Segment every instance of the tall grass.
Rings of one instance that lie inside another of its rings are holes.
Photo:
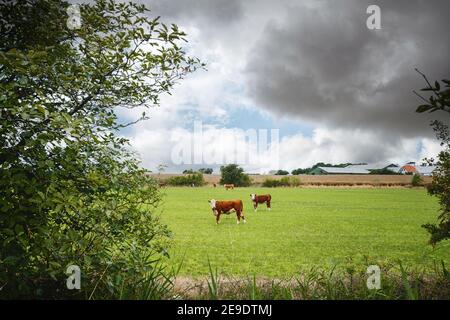
[[[209,299],[213,300],[217,300],[219,296],[218,292],[219,284],[219,280],[217,268],[214,271],[213,269],[210,261],[208,256],[208,263],[210,275],[210,279],[208,279],[207,284],[208,282]]]
[[[450,299],[450,274],[442,262],[442,268],[426,273],[405,269],[400,261],[395,270],[381,271],[381,289],[367,289],[367,276],[364,271],[357,272],[350,268],[340,268],[336,265],[330,269],[312,268],[304,272],[299,272],[296,276],[286,279],[258,279],[255,274],[247,278],[237,278],[220,276],[208,259],[210,273],[207,281],[208,291],[203,291],[201,286],[197,285],[198,290],[191,292],[183,298],[196,299],[209,299],[280,300],[291,300],[295,299],[308,300],[405,300],[432,299]]]

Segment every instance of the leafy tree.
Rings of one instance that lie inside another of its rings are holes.
[[[288,171],[284,170],[280,170],[282,169],[278,170],[275,174],[276,175],[288,175],[289,173]]]
[[[198,170],[200,171],[198,172],[200,172],[204,174],[211,174],[213,173],[213,169],[211,168],[202,168]]]
[[[164,164],[159,164],[157,167],[158,174],[160,174],[164,172],[165,172],[165,170],[168,166]]]
[[[164,291],[146,289],[162,284],[161,269],[154,263],[165,254],[170,241],[170,232],[153,213],[160,200],[160,195],[154,180],[149,177],[127,147],[127,140],[118,136],[118,130],[132,124],[119,122],[116,112],[119,108],[131,109],[158,105],[160,95],[169,92],[176,81],[201,66],[198,60],[187,57],[181,47],[186,35],[175,25],[166,26],[158,18],[150,19],[145,5],[99,0],[94,3],[80,5],[81,27],[73,30],[67,27],[67,2],[58,0],[1,1],[0,11],[0,133],[0,298],[59,298],[68,297],[91,298],[111,298],[128,293],[130,297],[160,298]],[[82,278],[81,290],[68,291],[65,287],[67,266],[74,264],[80,266]],[[133,123],[148,118],[144,112]]]
[[[243,168],[240,167],[236,164],[228,164],[230,165],[222,166],[220,167],[221,175],[220,184],[233,184],[236,186],[241,186],[243,187],[248,186],[251,184],[250,177],[246,174],[244,172]]]
[[[291,171],[291,173],[292,175],[307,174],[310,172],[311,168],[301,169],[303,168],[297,168],[299,169],[295,169]]]
[[[426,224],[422,226],[431,234],[430,242],[433,246],[440,241],[450,238],[450,194],[449,190],[450,186],[450,136],[449,127],[443,121],[434,120],[431,125],[443,149],[438,155],[436,161],[433,159],[428,159],[428,164],[436,164],[436,169],[432,175],[433,179],[431,184],[428,189],[429,194],[438,198],[440,205],[440,211],[437,224]],[[416,69],[417,72],[420,73],[425,80],[427,86],[420,90],[431,94],[428,98],[414,91],[425,103],[419,106],[416,111],[420,113],[442,111],[450,113],[450,80],[446,79],[442,80],[443,86],[436,80],[433,86],[428,80],[427,77]]]

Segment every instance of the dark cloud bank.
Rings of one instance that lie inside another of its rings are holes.
[[[423,79],[413,69],[418,68],[434,80],[450,77],[450,38],[447,33],[450,28],[450,1],[322,1],[319,8],[309,10],[299,5],[289,9],[289,18],[283,22],[266,26],[263,36],[252,51],[253,56],[247,68],[249,79],[249,94],[265,108],[282,115],[294,116],[320,123],[325,123],[332,127],[373,130],[383,134],[397,134],[403,136],[432,135],[425,117],[414,113],[414,109],[420,102],[411,90],[424,87]],[[370,30],[366,28],[367,15],[365,11],[369,4],[378,4],[381,8],[382,30]],[[448,116],[437,113],[427,119]]]
[[[265,26],[258,40],[248,53],[246,70],[248,94],[262,107],[277,114],[307,120],[337,128],[364,129],[407,136],[432,135],[426,120],[445,116],[439,113],[428,117],[414,113],[414,107],[421,103],[411,90],[424,87],[423,79],[413,69],[418,68],[434,80],[450,77],[450,38],[447,33],[450,28],[450,1],[443,0],[423,1],[358,1],[354,0],[326,1],[254,1],[243,6],[241,1],[212,0],[157,1],[149,3],[156,13],[198,26],[209,34],[213,33],[219,38],[233,25],[244,29],[263,7],[285,7],[287,15],[282,22],[274,16]],[[382,30],[370,30],[366,28],[367,6],[375,3],[381,7]]]

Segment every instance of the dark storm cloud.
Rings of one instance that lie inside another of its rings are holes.
[[[253,55],[247,68],[249,93],[262,106],[277,113],[325,123],[333,127],[359,128],[411,135],[431,134],[425,117],[414,113],[415,106],[421,103],[412,93],[412,89],[421,89],[424,85],[423,80],[413,69],[418,68],[434,79],[448,78],[450,74],[450,41],[448,35],[450,28],[450,1],[330,1],[320,1],[320,7],[313,9],[299,5],[290,9],[286,22],[269,24],[258,42],[252,51]],[[378,4],[381,8],[382,30],[370,30],[366,28],[366,9],[369,4]],[[444,115],[434,114],[435,118]]]
[[[241,1],[237,0],[177,0],[155,1],[149,1],[141,0],[140,2],[146,3],[155,15],[161,15],[164,19],[167,18],[175,19],[178,23],[185,24],[190,22],[200,26],[213,28],[227,24],[231,23],[242,18],[242,12]]]

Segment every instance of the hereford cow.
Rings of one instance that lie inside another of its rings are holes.
[[[230,211],[235,211],[237,216],[237,224],[241,223],[240,222],[241,217],[242,218],[244,223],[246,223],[245,216],[244,218],[243,211],[243,204],[242,200],[225,200],[221,201],[213,199],[209,200],[208,201],[211,206],[214,216],[216,216],[216,224],[220,223],[219,222],[220,216],[222,214],[229,214],[232,212]]]
[[[226,190],[230,189],[234,189],[234,184],[224,184],[224,186]]]
[[[271,210],[271,206],[270,204],[271,200],[271,196],[270,194],[262,195],[250,194],[251,200],[252,200],[255,212],[257,211],[258,204],[261,203],[266,203],[267,207],[269,211]]]

